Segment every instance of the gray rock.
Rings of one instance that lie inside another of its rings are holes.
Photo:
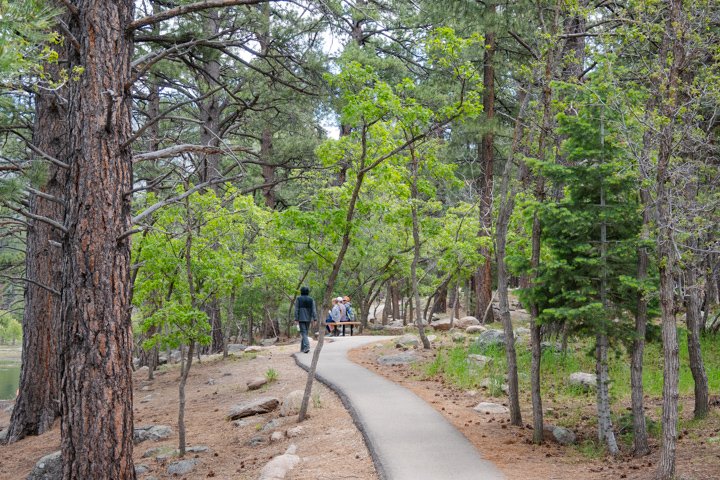
[[[457,343],[461,343],[465,341],[466,338],[464,334],[459,332],[456,332],[452,334],[451,339],[452,337],[453,342]]]
[[[268,383],[266,377],[259,377],[261,376],[248,380],[246,384],[249,391],[260,389],[258,388],[260,388]]]
[[[215,379],[211,378],[210,377],[206,383],[207,385],[214,386],[216,382]]]
[[[283,417],[291,416],[299,413],[299,412],[304,394],[303,390],[294,390],[289,393],[283,400],[280,410],[280,416]]]
[[[466,316],[459,319],[455,322],[455,326],[459,328],[466,328],[470,326],[479,326],[480,322],[476,317],[472,316]]]
[[[236,420],[255,415],[268,413],[276,409],[280,403],[279,399],[274,397],[262,397],[253,401],[233,406],[230,410],[227,416],[227,420]]]
[[[147,450],[143,453],[142,458],[147,458],[151,457],[156,456],[160,454],[166,450],[166,448],[160,447],[155,447]]]
[[[158,357],[158,365],[163,365],[168,363],[168,356],[164,354],[160,354]]]
[[[2,442],[6,439],[8,431],[8,429],[4,429],[0,431],[0,442]]]
[[[304,428],[301,426],[296,426],[287,430],[286,434],[288,438],[293,438],[301,436],[304,432]]]
[[[138,373],[147,373],[149,370],[149,366],[146,365],[138,368],[137,368],[135,372]]]
[[[432,326],[435,331],[446,331],[450,330],[451,326],[450,321],[449,319],[443,319],[431,323],[430,326]]]
[[[263,347],[259,346],[248,346],[244,351],[244,353],[256,353],[261,352],[264,350]]]
[[[498,345],[504,345],[505,339],[505,335],[503,331],[495,329],[491,329],[481,333],[478,337],[476,343],[479,347],[484,348],[491,346]]]
[[[284,480],[289,472],[300,462],[300,457],[296,455],[296,445],[291,445],[284,454],[274,458],[267,464],[263,468],[260,475],[259,480]]]
[[[396,339],[396,347],[408,347],[419,346],[420,342],[417,336],[409,334],[406,334]]]
[[[186,451],[192,453],[203,453],[208,451],[210,447],[203,445],[198,445],[187,448]]]
[[[258,435],[253,437],[249,440],[247,444],[250,446],[256,446],[261,445],[266,443],[267,441],[265,437],[260,435]]]
[[[411,363],[417,360],[418,356],[413,352],[406,352],[404,353],[391,355],[387,355],[379,357],[377,361],[381,365],[387,366],[390,365],[402,365]]]
[[[245,420],[237,420],[233,422],[233,426],[241,428],[250,425],[250,422],[249,422]]]
[[[278,419],[273,419],[268,422],[262,427],[261,431],[264,432],[270,432],[279,428],[284,424],[284,419],[280,418],[276,418]]]
[[[487,356],[476,354],[468,354],[467,359],[468,363],[479,366],[481,368],[482,368],[489,364],[493,363],[493,358]]]
[[[173,475],[183,475],[191,472],[199,462],[197,459],[187,459],[174,462],[169,465],[167,470],[168,474]]]
[[[437,337],[436,335],[427,335],[427,338],[429,342],[432,342],[436,341]]]
[[[180,363],[180,362],[182,358],[182,353],[178,350],[173,350],[170,355],[170,361],[174,363]]]
[[[516,322],[525,323],[530,321],[530,316],[529,314],[526,310],[520,309],[516,310],[511,310],[510,315],[511,313],[511,319],[514,323]]]
[[[139,464],[141,465],[135,465],[135,470],[136,476],[145,474],[146,473],[149,471],[149,467],[145,465]]]
[[[163,425],[154,425],[152,426],[138,427],[134,429],[133,439],[136,444],[148,440],[152,440],[156,441],[168,438],[172,433],[173,431],[171,427]]]
[[[369,324],[368,327],[369,330],[374,331],[380,331],[384,329],[383,325],[373,324]]]
[[[523,327],[519,327],[515,329],[514,333],[516,337],[529,336],[530,336],[531,332],[530,329]]]
[[[279,431],[276,431],[272,433],[270,437],[270,440],[272,443],[280,441],[285,438],[283,433]]]
[[[509,413],[509,409],[503,405],[487,402],[481,402],[472,409],[478,413],[487,414],[504,414]]]
[[[242,344],[230,343],[227,348],[228,348],[228,353],[241,353],[246,350],[247,346],[246,346]]]
[[[596,375],[592,373],[578,372],[574,372],[569,376],[568,380],[570,385],[582,387],[586,389],[592,389],[596,388],[597,384],[597,379]]]
[[[468,334],[482,333],[488,330],[487,327],[480,325],[471,325],[466,328],[465,331]]]
[[[563,427],[556,426],[549,424],[544,424],[543,427],[543,438],[547,440],[562,444],[563,445],[569,445],[575,443],[576,437],[574,433],[570,430]]]
[[[140,403],[148,403],[152,400],[153,396],[152,394],[148,395],[147,395],[140,400]]]
[[[57,451],[41,458],[36,464],[32,471],[27,478],[27,480],[60,480],[62,477],[62,462],[61,451]]]
[[[271,346],[277,343],[278,339],[277,337],[273,337],[273,338],[264,339],[261,341],[261,345],[264,346]]]
[[[555,342],[556,343],[546,341],[542,341],[544,342],[541,342],[541,350],[550,350],[556,353],[561,353],[562,351],[562,344]]]

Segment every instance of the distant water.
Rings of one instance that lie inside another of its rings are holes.
[[[21,351],[19,347],[10,347],[0,346],[0,400],[10,400],[14,399],[19,385],[20,369],[20,358]]]

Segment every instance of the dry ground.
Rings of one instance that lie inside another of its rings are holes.
[[[188,397],[186,418],[188,445],[208,445],[209,452],[189,455],[199,459],[201,463],[192,473],[181,477],[189,480],[209,478],[230,479],[257,479],[262,468],[271,458],[284,452],[293,442],[302,461],[286,478],[294,480],[349,479],[373,480],[377,478],[370,456],[361,436],[337,396],[321,385],[315,384],[320,408],[310,410],[310,419],[302,423],[305,432],[299,437],[272,443],[268,439],[274,430],[285,431],[297,424],[295,416],[281,419],[278,412],[247,418],[244,426],[238,427],[224,419],[231,405],[262,396],[271,395],[281,399],[291,391],[304,389],[306,373],[296,366],[291,355],[298,349],[296,345],[269,347],[258,355],[246,354],[236,358],[207,360],[193,366],[187,386]],[[410,367],[379,367],[375,359],[394,346],[369,346],[352,353],[351,359],[409,388],[432,405],[465,434],[484,456],[499,466],[509,479],[587,480],[624,478],[638,480],[651,479],[657,457],[657,444],[652,455],[638,460],[625,456],[617,460],[587,458],[576,448],[549,444],[539,448],[530,443],[532,431],[528,428],[510,427],[502,416],[477,415],[471,408],[484,399],[482,390],[473,396],[433,379],[420,381],[417,369]],[[149,467],[149,472],[138,478],[168,479],[167,462],[141,457],[147,450],[158,447],[177,448],[177,366],[164,367],[154,381],[147,381],[145,372],[135,373],[135,424],[139,426],[154,424],[170,425],[175,432],[169,439],[158,442],[147,441],[135,446],[135,462]],[[678,472],[682,480],[703,480],[720,479],[720,443],[706,442],[707,438],[720,436],[720,415],[715,408],[710,421],[683,434],[678,449]],[[59,424],[54,430],[40,437],[29,438],[10,446],[0,446],[0,480],[24,479],[39,458],[59,448]],[[263,375],[272,368],[278,373],[278,379],[260,391],[248,392],[245,386],[248,379]],[[7,425],[10,413],[0,408],[0,430]],[[263,431],[263,427],[274,418],[282,423],[273,430]],[[248,445],[251,438],[260,436],[265,442],[257,446]],[[564,406],[547,404],[559,416]],[[530,422],[531,414],[527,407],[522,414],[526,422]],[[580,431],[580,435],[593,435],[592,431]],[[434,352],[420,352],[429,359]],[[685,416],[692,410],[688,405],[684,407]]]

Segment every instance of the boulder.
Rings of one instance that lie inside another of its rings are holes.
[[[261,341],[261,345],[264,346],[271,346],[277,343],[278,339],[277,337],[273,337],[273,338],[264,339]]]
[[[504,345],[505,339],[505,334],[503,330],[493,329],[489,329],[478,336],[476,343],[479,347],[484,348],[496,345]]]
[[[436,335],[427,335],[427,338],[429,342],[432,342],[436,341],[437,337]]]
[[[246,383],[248,390],[253,391],[251,390],[256,390],[267,384],[267,379],[268,378],[259,376],[247,381]]]
[[[63,468],[62,463],[61,451],[58,451],[42,457],[36,464],[26,480],[58,480],[62,479],[62,472]]]
[[[413,352],[408,352],[404,353],[391,355],[380,356],[377,361],[381,365],[387,366],[396,365],[403,365],[411,363],[417,360],[418,356]]]
[[[574,372],[569,376],[568,380],[570,385],[575,386],[579,386],[589,390],[596,388],[597,384],[597,379],[596,375],[592,373],[578,372]]]
[[[158,357],[158,365],[163,365],[168,363],[168,356],[164,354],[160,354]]]
[[[468,363],[475,365],[482,368],[489,364],[493,363],[493,358],[487,356],[476,354],[468,354],[467,359]]]
[[[182,358],[182,353],[178,350],[173,350],[170,355],[170,361],[173,363],[180,363],[180,362]]]
[[[139,476],[144,474],[148,472],[149,471],[149,467],[145,465],[139,464],[141,465],[135,465],[135,472],[136,476]]]
[[[368,324],[368,329],[371,331],[380,331],[384,329],[384,326],[382,325],[372,323],[374,324]]]
[[[291,416],[299,413],[299,412],[304,394],[304,391],[300,390],[294,390],[289,393],[283,400],[280,410],[280,416],[282,417]]]
[[[187,459],[174,462],[169,465],[167,471],[169,475],[184,475],[191,472],[199,462],[197,459]]]
[[[488,330],[487,327],[480,325],[472,325],[465,328],[465,332],[468,334],[482,333]]]
[[[568,429],[563,427],[550,425],[546,424],[543,427],[544,438],[558,443],[562,445],[570,445],[576,443],[576,436],[574,432]]]
[[[472,316],[466,316],[461,318],[455,322],[455,326],[459,328],[466,328],[470,326],[479,326],[480,322],[476,317]]]
[[[245,348],[244,353],[255,353],[262,352],[264,349],[260,346],[247,346],[249,347]]]
[[[276,409],[280,403],[279,399],[274,397],[262,397],[253,401],[233,406],[230,410],[226,418],[228,420],[236,420],[247,417],[262,414],[268,413]]]
[[[487,402],[481,402],[472,409],[478,413],[487,414],[504,414],[509,413],[509,409],[503,405]]]
[[[235,343],[231,343],[227,345],[228,353],[241,353],[246,350],[247,346],[240,344]]]
[[[449,319],[443,319],[431,323],[430,326],[432,326],[435,331],[446,331],[450,330],[451,326],[450,321]]]
[[[417,336],[409,334],[406,334],[396,339],[396,347],[400,348],[405,347],[412,347],[419,346],[420,342]]]
[[[295,454],[297,449],[295,445],[291,445],[284,454],[274,458],[267,464],[263,468],[260,474],[259,480],[284,480],[289,472],[300,462],[300,457]]]
[[[522,309],[516,310],[511,310],[510,315],[512,320],[514,324],[515,322],[526,323],[530,321],[530,315],[527,311]]]
[[[138,427],[134,429],[133,439],[135,444],[137,444],[147,440],[152,440],[156,441],[168,438],[173,432],[171,427],[164,425],[153,425],[151,426]]]

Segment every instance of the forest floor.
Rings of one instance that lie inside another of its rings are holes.
[[[188,445],[203,445],[210,448],[207,452],[188,454],[186,458],[196,458],[200,462],[191,473],[178,477],[167,474],[167,466],[176,458],[157,459],[158,454],[142,458],[149,449],[162,448],[161,454],[177,449],[177,399],[178,365],[163,366],[152,381],[147,381],[147,372],[135,372],[135,425],[170,425],[174,432],[163,441],[146,441],[135,446],[135,463],[149,469],[139,479],[184,478],[188,480],[209,478],[232,479],[257,479],[263,466],[272,458],[285,452],[290,444],[295,444],[301,461],[286,477],[295,480],[347,479],[377,480],[372,460],[360,434],[337,396],[319,383],[315,384],[309,419],[302,423],[303,432],[298,437],[270,441],[273,431],[284,432],[297,425],[297,416],[279,417],[279,411],[243,419],[238,426],[224,418],[233,405],[264,396],[273,396],[283,400],[291,391],[304,389],[307,374],[296,365],[292,356],[299,345],[265,347],[260,353],[247,353],[225,359],[214,357],[193,365],[188,382],[186,416]],[[563,447],[552,443],[537,448],[530,443],[532,432],[529,428],[508,426],[505,416],[480,416],[471,408],[483,399],[483,392],[465,392],[436,379],[423,379],[414,366],[379,367],[376,357],[396,348],[392,344],[380,347],[369,346],[352,353],[351,358],[358,363],[410,389],[433,406],[461,431],[487,459],[495,463],[509,479],[549,479],[563,480],[624,478],[640,480],[652,478],[658,454],[657,439],[653,445],[653,454],[638,460],[626,455],[613,461],[575,447]],[[720,479],[720,444],[706,440],[720,435],[720,414],[716,407],[707,421],[684,430],[678,446],[678,471],[680,480]],[[24,479],[40,457],[59,449],[59,422],[51,432],[0,448],[0,480]],[[273,370],[277,379],[258,391],[247,391],[246,382]],[[582,405],[554,405],[550,401],[545,406],[560,416],[564,409],[580,408],[593,416],[592,401]],[[9,410],[0,409],[0,430],[9,423]],[[436,352],[417,352],[430,362]],[[683,415],[688,416],[692,409],[684,399]],[[531,412],[525,407],[522,417],[530,423]],[[589,438],[595,433],[579,431],[580,436]]]

